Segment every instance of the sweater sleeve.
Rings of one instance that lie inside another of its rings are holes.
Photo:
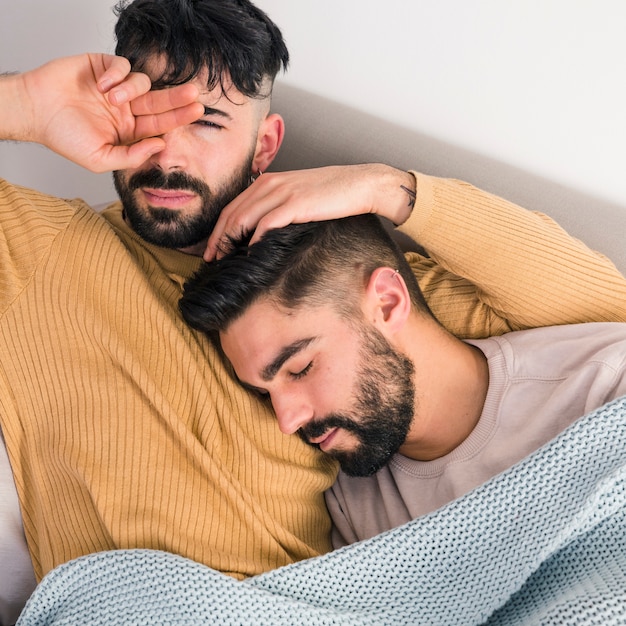
[[[594,321],[626,321],[626,280],[611,261],[571,236],[548,216],[529,211],[462,181],[437,178],[413,172],[417,183],[417,197],[412,215],[400,229],[424,248],[429,256],[411,253],[407,257],[433,312],[448,329],[461,337],[482,337],[532,327]]]

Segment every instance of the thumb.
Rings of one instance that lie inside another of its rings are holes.
[[[111,146],[107,153],[94,160],[95,167],[90,169],[95,172],[103,172],[126,169],[132,169],[138,167],[155,154],[163,150],[165,146],[165,142],[159,138],[153,137],[144,139],[129,146]]]

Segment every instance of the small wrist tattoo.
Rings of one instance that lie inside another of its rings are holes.
[[[416,198],[416,192],[415,192],[409,188],[403,185],[401,185],[401,189],[402,189],[408,194],[409,198],[407,206],[413,208],[415,204]]]

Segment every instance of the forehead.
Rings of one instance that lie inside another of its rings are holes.
[[[287,309],[266,298],[261,298],[254,302],[220,334],[222,347],[227,356],[235,366],[247,355],[256,359],[289,338],[293,337],[296,332],[300,333],[307,328],[307,316],[297,309]]]
[[[318,340],[323,340],[328,348],[333,346],[328,339],[344,331],[345,323],[329,305],[312,307],[303,306],[296,309],[286,309],[267,299],[261,299],[253,304],[220,335],[223,350],[241,379],[250,381],[256,379],[262,370],[276,358],[278,354],[286,348],[299,342],[307,341],[307,346]]]

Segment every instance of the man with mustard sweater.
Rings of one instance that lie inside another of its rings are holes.
[[[17,496],[21,513],[8,511],[18,530],[23,525],[29,557],[14,531],[3,547],[2,589],[16,589],[18,606],[28,585],[13,574],[25,560],[37,579],[68,559],[101,550],[140,547],[163,549],[185,556],[240,579],[330,550],[330,522],[323,495],[336,479],[337,464],[295,437],[282,437],[268,404],[240,387],[210,341],[185,323],[177,309],[183,285],[215,251],[229,225],[214,227],[225,204],[239,214],[238,198],[254,210],[282,206],[294,184],[300,194],[295,207],[332,206],[339,215],[358,207],[390,218],[429,251],[429,256],[412,255],[410,262],[434,311],[452,331],[468,338],[546,324],[625,319],[626,281],[609,262],[570,237],[551,220],[459,182],[403,172],[380,164],[258,176],[271,164],[285,133],[283,119],[268,109],[274,76],[287,66],[288,54],[278,28],[246,0],[138,0],[119,5],[116,57],[96,54],[60,59],[23,74],[0,76],[0,139],[37,142],[94,171],[114,170],[120,201],[98,214],[80,200],[63,200],[0,180],[0,423],[8,457],[2,475],[3,487]],[[522,246],[528,251],[523,263],[505,252]],[[493,262],[493,241],[504,242],[502,257]]]

